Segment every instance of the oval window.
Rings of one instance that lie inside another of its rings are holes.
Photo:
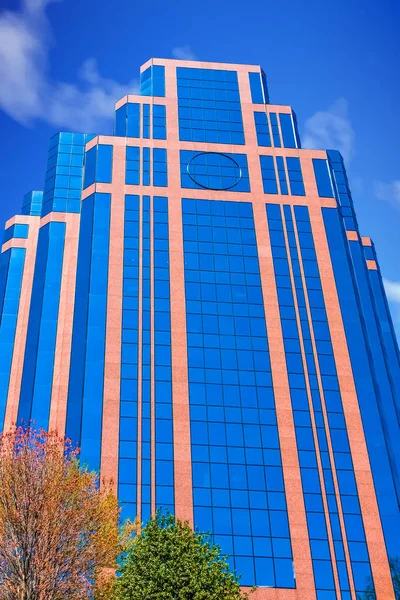
[[[219,191],[220,190],[229,190],[235,187],[239,182],[242,176],[241,166],[230,156],[226,154],[214,152],[201,152],[193,156],[187,166],[187,171],[192,181],[202,188]]]

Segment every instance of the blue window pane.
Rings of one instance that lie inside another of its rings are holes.
[[[85,188],[96,182],[103,183],[111,183],[112,177],[112,166],[113,146],[100,144],[90,149],[86,154],[85,174],[84,183]],[[60,183],[64,188],[64,185],[61,181]]]
[[[254,117],[257,137],[258,145],[262,146],[271,147],[271,140],[268,122],[267,114],[264,112],[254,112]]]
[[[318,191],[319,197],[334,197],[334,193],[332,188],[332,184],[327,161],[323,159],[313,159],[313,165]]]
[[[96,181],[103,183],[111,183],[112,175],[112,164],[113,146],[100,144],[98,147],[97,168],[97,172]]]
[[[249,79],[252,99],[253,104],[264,104],[268,103],[268,91],[267,93],[265,74],[262,72],[255,73],[250,71],[249,75]]]
[[[275,558],[274,561],[275,572],[276,582],[276,587],[289,588],[294,588],[295,584],[293,562],[291,559],[279,558]]]
[[[143,96],[156,96],[161,97],[165,96],[165,67],[160,65],[152,65],[142,72],[140,76],[140,94]]]
[[[260,156],[260,163],[263,181],[264,193],[269,194],[278,194],[278,189],[275,168],[274,164],[274,160],[272,156]]]
[[[282,133],[283,145],[286,148],[297,148],[297,143],[295,138],[295,134],[293,122],[291,114],[279,113],[279,119]]]
[[[255,562],[256,580],[255,582],[257,586],[268,587],[275,587],[275,581],[274,564],[272,558],[255,558]]]
[[[194,69],[178,67],[177,72],[180,139],[199,142],[237,144],[244,144],[244,133],[237,76],[236,71],[228,71],[208,69]]]

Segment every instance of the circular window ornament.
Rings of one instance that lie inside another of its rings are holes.
[[[238,184],[242,177],[242,169],[235,159],[228,155],[223,153],[213,152],[200,152],[193,156],[187,165],[187,172],[192,181],[201,188],[216,191],[230,190]]]

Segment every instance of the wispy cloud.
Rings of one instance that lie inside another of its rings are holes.
[[[397,282],[389,280],[384,278],[383,281],[387,296],[389,301],[393,302],[400,305],[400,282]]]
[[[21,124],[29,125],[38,120],[42,120],[56,127],[85,131],[96,132],[109,125],[113,117],[113,108],[115,101],[128,93],[135,93],[138,89],[138,84],[135,80],[125,84],[104,78],[99,74],[95,59],[89,58],[81,67],[78,83],[72,84],[50,79],[48,72],[48,59],[52,38],[51,30],[45,12],[48,5],[56,0],[22,0],[21,12],[3,11],[0,16],[0,108]]]
[[[323,149],[335,149],[340,151],[346,162],[350,161],[354,153],[354,148],[355,134],[350,120],[348,114],[348,104],[347,100],[343,98],[338,98],[328,109],[317,112],[305,121],[304,133],[302,137],[302,145],[304,148]]]
[[[390,304],[393,321],[396,332],[397,338],[400,342],[400,281],[392,281],[388,279],[384,278],[383,281],[387,297]]]
[[[194,53],[189,45],[183,45],[185,46],[177,47],[173,48],[172,53],[172,57],[176,59],[183,60],[198,60],[198,59]]]
[[[377,199],[382,201],[387,202],[400,211],[400,180],[394,180],[389,182],[378,181],[374,181],[374,193]]]

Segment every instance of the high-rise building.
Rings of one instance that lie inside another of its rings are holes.
[[[25,195],[22,212],[7,222],[1,257],[0,428],[34,420],[38,426],[62,431],[81,447],[82,459],[114,482],[126,516],[146,519],[161,505],[205,532],[210,530],[247,586],[258,585],[254,600],[353,600],[374,589],[378,600],[394,599],[388,559],[400,554],[400,372],[399,353],[373,242],[359,232],[342,156],[337,151],[301,149],[295,114],[290,107],[270,104],[264,72],[258,66],[152,59],[141,68],[141,92],[116,102],[115,136],[60,133],[51,139],[44,191]]]

